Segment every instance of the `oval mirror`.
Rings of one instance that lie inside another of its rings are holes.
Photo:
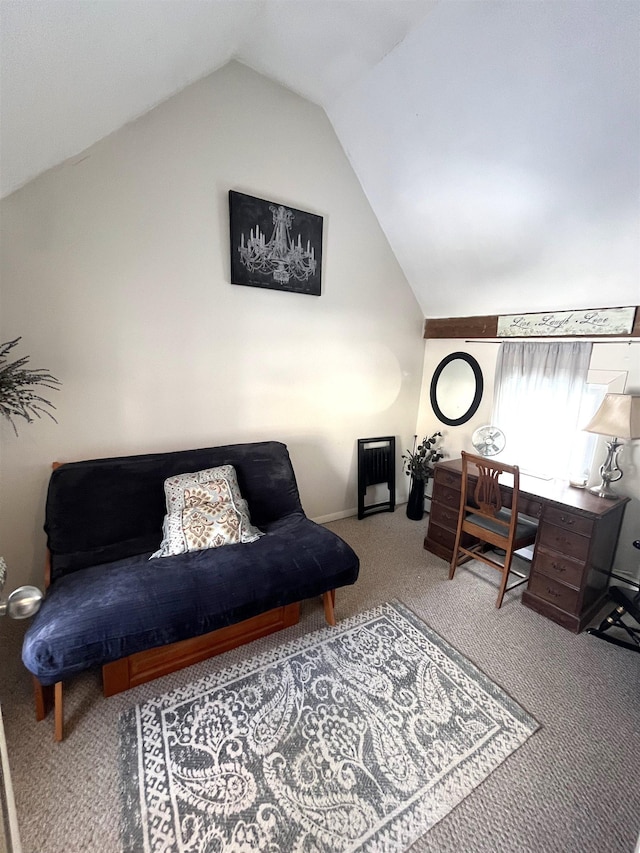
[[[476,359],[464,352],[455,352],[444,358],[435,370],[431,383],[430,393],[431,405],[439,421],[451,426],[463,425],[475,414],[480,404],[483,392],[483,378],[480,366]]]

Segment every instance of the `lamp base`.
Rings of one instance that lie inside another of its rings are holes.
[[[597,486],[590,487],[588,491],[598,497],[613,500],[617,499],[620,497],[616,492],[612,491],[608,483],[603,482]]]
[[[617,457],[619,449],[622,446],[616,437],[612,437],[610,441],[607,441],[607,456],[599,471],[601,479],[600,485],[590,488],[589,491],[599,497],[614,500],[620,496],[611,490],[610,483],[617,482],[622,478],[623,473],[617,464]]]

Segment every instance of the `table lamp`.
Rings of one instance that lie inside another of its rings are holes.
[[[601,483],[597,485],[588,490],[600,497],[611,499],[615,499],[619,496],[609,487],[611,483],[619,481],[624,474],[617,464],[617,456],[621,443],[618,439],[632,440],[640,437],[640,396],[620,394],[606,394],[603,401],[593,417],[583,430],[593,433],[612,437],[606,442],[608,450],[606,458],[600,469]]]

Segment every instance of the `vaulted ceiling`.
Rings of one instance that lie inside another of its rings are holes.
[[[1,0],[0,83],[0,164],[3,197],[235,58],[325,108],[425,315],[434,317],[636,304],[640,277],[640,4],[619,0],[483,0],[136,0]]]
[[[46,169],[77,153],[234,58],[327,109],[345,89],[374,67],[428,12],[434,0],[337,0],[105,0],[1,0],[1,69],[2,197]]]

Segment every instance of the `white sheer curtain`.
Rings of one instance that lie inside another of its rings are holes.
[[[580,427],[580,410],[591,354],[591,343],[576,342],[564,343],[502,342],[497,362],[492,422],[505,433],[506,447],[499,457],[504,461],[519,465],[523,471],[541,476],[569,479],[574,461],[575,439]]]

